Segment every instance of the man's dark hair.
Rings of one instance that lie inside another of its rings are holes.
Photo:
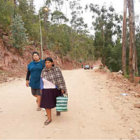
[[[39,53],[35,51],[32,53],[32,57],[35,53],[36,54],[39,56]]]

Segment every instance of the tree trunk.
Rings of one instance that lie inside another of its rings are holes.
[[[127,10],[127,0],[124,0],[124,9],[123,22],[123,29],[122,42],[122,69],[124,76],[126,73],[126,32],[127,26],[126,22]]]
[[[132,5],[133,15],[133,24],[134,28],[133,33],[134,31],[133,35],[134,33],[134,55],[135,69],[135,74],[134,72],[135,76],[138,75],[138,70],[137,57],[137,52],[135,42],[136,42],[135,31],[135,18],[134,5],[134,1],[132,1]]]
[[[16,0],[13,0],[14,8],[14,18],[16,14],[17,2]]]
[[[13,0],[13,3],[16,8],[17,5],[17,0]]]
[[[135,53],[136,55],[135,44],[135,28],[134,15],[134,11],[133,0],[128,0],[129,17],[129,22],[130,36],[129,52],[129,71],[130,81],[133,82],[134,82],[134,79],[136,70],[135,67],[136,69],[135,63],[136,65],[136,57]]]

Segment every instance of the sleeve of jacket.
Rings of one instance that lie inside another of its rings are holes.
[[[57,66],[56,69],[56,80],[57,82],[56,83],[59,89],[61,89],[65,91],[65,94],[67,94],[67,91],[65,81],[61,71]]]
[[[27,67],[26,80],[29,80],[30,78],[30,76],[31,72],[30,74],[29,64]]]
[[[42,90],[44,86],[43,80],[44,79],[40,78],[40,89]]]
[[[40,76],[42,79],[44,76],[44,69],[43,69]]]
[[[26,80],[29,80],[30,78],[30,71],[28,70],[27,69]]]
[[[43,69],[45,66],[45,60],[44,59],[40,61],[42,61]]]

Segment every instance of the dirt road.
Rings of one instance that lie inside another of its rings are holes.
[[[80,70],[63,71],[66,82],[68,88],[69,96],[69,102],[68,107],[69,111],[61,114],[61,116],[57,116],[54,108],[52,112],[53,119],[52,123],[47,126],[43,124],[46,119],[45,112],[44,110],[40,111],[36,111],[36,107],[35,98],[31,94],[30,89],[25,86],[25,79],[18,79],[8,83],[4,83],[0,85],[0,139],[35,139],[54,139],[58,138],[67,139],[84,139],[88,138],[97,139],[125,139],[132,138],[134,139],[140,137],[140,125],[131,118],[130,122],[125,120],[121,113],[121,104],[118,100],[115,105],[115,94],[119,92],[123,92],[122,89],[117,89],[109,85],[113,84],[108,80],[106,75],[94,72],[91,70],[86,70],[78,69]],[[137,113],[138,117],[140,118],[140,114]],[[140,110],[136,110],[140,112]]]

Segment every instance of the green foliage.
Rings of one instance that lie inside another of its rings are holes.
[[[83,12],[81,5],[80,7],[80,2],[76,1],[71,1],[70,3],[70,7],[72,11],[71,13],[72,17],[72,19],[70,21],[72,29],[73,29],[78,33],[87,33],[87,29],[86,31],[87,27],[87,24],[84,23],[84,21],[83,17],[80,16],[84,13]]]
[[[128,74],[124,74],[124,77],[128,79],[129,79],[129,75]]]
[[[90,60],[88,59],[93,60],[94,56],[93,38],[88,36],[85,34],[78,34],[68,26],[64,24],[62,25],[60,25],[54,24],[49,26],[49,29],[47,33],[48,37],[48,42],[47,40],[48,48],[53,51],[62,57],[67,56],[77,61],[84,60],[82,61]]]
[[[119,71],[121,68],[121,52],[122,46],[121,48],[120,40],[117,40],[115,46],[114,47],[110,46],[109,45],[108,51],[110,51],[110,52],[106,54],[109,54],[105,57],[107,57],[106,62],[105,62],[108,67],[111,71]]]
[[[59,24],[62,23],[62,20],[65,22],[69,21],[68,20],[63,13],[57,10],[52,13],[52,16],[51,20],[55,23]]]
[[[21,54],[23,50],[26,43],[27,43],[27,39],[26,30],[24,27],[24,22],[23,24],[22,17],[19,15],[15,15],[15,17],[13,19],[12,26],[11,24],[12,38],[13,46],[18,49]]]
[[[14,13],[13,9],[13,5],[11,1],[1,0],[0,1],[0,25],[2,25],[3,29],[7,30],[8,29],[11,22],[11,18],[13,15],[13,11]]]
[[[121,34],[121,26],[120,24],[122,19],[121,18],[118,14],[116,14],[113,7],[111,6],[107,9],[104,5],[101,9],[97,6],[92,4],[90,6],[90,10],[96,15],[94,18],[93,24],[95,31],[95,41],[94,39],[95,52],[94,52],[96,59],[101,58],[103,64],[108,66],[108,68],[112,71],[117,71],[121,69],[121,40],[120,42]],[[114,37],[115,39],[112,38]]]
[[[39,19],[37,15],[35,15],[35,9],[33,4],[33,0],[18,0],[19,4],[19,6],[17,8],[18,13],[22,16],[22,19],[24,23],[24,27],[25,27],[29,36],[30,41],[31,40],[35,40],[35,42],[38,42],[39,40]]]

